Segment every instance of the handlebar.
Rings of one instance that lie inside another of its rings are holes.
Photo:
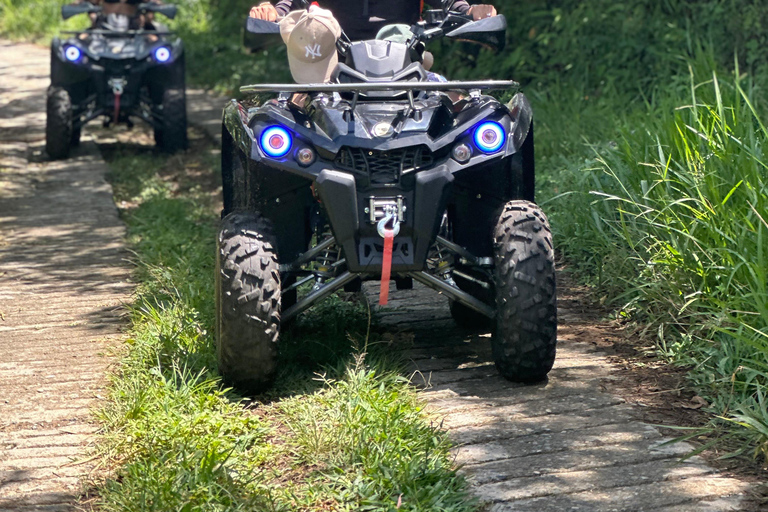
[[[102,7],[86,1],[81,3],[65,5],[61,7],[61,15],[64,20],[80,14],[86,14],[102,12]],[[170,19],[174,19],[177,13],[177,5],[161,4],[150,2],[148,3],[140,3],[137,7],[137,11],[142,13],[151,12],[155,12],[161,14]]]

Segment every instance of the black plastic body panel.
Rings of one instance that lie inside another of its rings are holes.
[[[421,121],[403,117],[404,104],[395,100],[358,102],[352,119],[344,120],[345,101],[318,94],[302,111],[274,98],[259,105],[247,106],[232,100],[225,108],[223,122],[224,144],[222,166],[226,210],[256,209],[273,221],[281,263],[289,263],[307,247],[310,238],[309,213],[320,201],[351,272],[370,277],[381,273],[381,239],[369,217],[370,198],[401,198],[408,209],[397,236],[392,269],[393,275],[424,269],[427,254],[436,237],[444,212],[448,212],[455,241],[478,256],[492,255],[492,232],[500,208],[509,200],[526,198],[525,172],[533,166],[525,160],[533,157],[530,105],[521,94],[507,106],[486,95],[454,102],[440,93],[419,96],[416,105],[422,109]],[[406,148],[423,147],[433,158],[424,169],[407,170],[395,175],[390,183],[373,183],[367,172],[340,168],[337,158],[343,147],[359,148],[367,155],[386,154]],[[496,153],[484,154],[473,145],[474,128],[485,119],[499,122],[509,135],[507,143]],[[281,125],[293,134],[293,147],[283,158],[268,158],[259,147],[260,132],[272,125]],[[462,164],[452,158],[451,149],[460,142],[474,147],[470,161]],[[306,147],[314,149],[318,156],[311,165],[301,167],[295,159],[296,151]],[[399,129],[384,137],[376,137],[372,128],[382,122]],[[523,151],[530,135],[530,154]]]

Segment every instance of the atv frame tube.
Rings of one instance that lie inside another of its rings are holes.
[[[338,83],[294,84],[258,84],[243,86],[239,89],[243,93],[278,93],[343,92],[394,91],[408,90],[415,91],[486,90],[500,90],[513,88],[517,89],[521,86],[518,82],[509,80],[487,80],[483,81],[458,81],[436,82],[396,82]]]

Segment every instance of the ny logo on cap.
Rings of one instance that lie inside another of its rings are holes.
[[[310,57],[310,55],[313,59],[316,58],[321,57],[321,49],[319,44],[315,44],[314,46],[310,46],[310,45],[305,46],[306,54],[305,52],[305,57]]]

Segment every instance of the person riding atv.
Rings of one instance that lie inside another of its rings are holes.
[[[165,29],[163,25],[155,22],[153,12],[140,12],[139,5],[144,2],[140,0],[79,0],[76,4],[88,3],[101,8],[100,12],[89,13],[92,23],[92,28],[111,28],[136,30],[140,29],[158,31]],[[151,0],[147,3],[150,3],[159,5],[163,3],[158,0]],[[122,26],[127,21],[129,26],[123,27]]]
[[[85,30],[65,31],[51,42],[51,82],[46,103],[46,151],[52,159],[67,158],[71,148],[79,143],[82,129],[91,120],[102,118],[105,126],[123,124],[131,127],[137,118],[152,126],[157,146],[168,153],[186,148],[185,54],[182,41],[164,26],[153,21],[153,15],[158,13],[170,19],[176,16],[177,6],[153,1],[139,3],[135,0],[116,1],[96,0],[61,6],[63,19],[88,13],[93,25]]]
[[[395,23],[412,25],[420,18],[425,2],[421,0],[359,0],[355,1],[343,0],[322,0],[320,7],[330,10],[334,15],[347,36],[353,41],[375,39],[378,32],[384,27]],[[292,11],[304,8],[301,0],[280,0],[274,6],[268,1],[251,8],[250,17],[273,22]],[[476,20],[496,15],[496,9],[491,5],[479,4],[470,6],[466,0],[457,0],[449,7],[453,11],[471,16]],[[427,0],[427,4],[440,8],[445,2],[441,0]]]

